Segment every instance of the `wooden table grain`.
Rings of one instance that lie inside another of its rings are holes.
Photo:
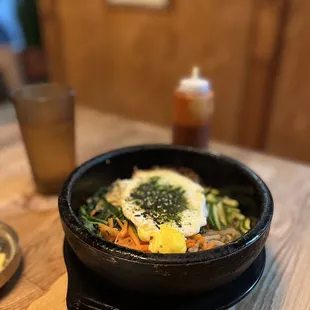
[[[12,107],[8,105],[0,106],[0,219],[10,225],[18,232],[23,253],[23,265],[20,271],[9,284],[0,291],[0,310],[42,309],[49,310],[66,309],[65,302],[67,278],[62,252],[63,234],[58,214],[56,197],[46,198],[37,194],[32,183],[29,167]],[[236,158],[254,169],[265,181],[270,188],[275,202],[275,212],[269,239],[267,243],[267,263],[263,277],[255,289],[240,303],[234,308],[239,309],[274,309],[303,310],[310,309],[310,224],[310,167],[300,164],[213,142],[210,148]],[[113,115],[107,115],[80,107],[77,112],[77,145],[78,161],[82,162],[98,154],[117,147],[143,143],[169,142],[169,129],[126,119]]]

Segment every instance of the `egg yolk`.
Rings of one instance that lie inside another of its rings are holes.
[[[160,228],[160,230],[152,235],[149,245],[149,250],[153,253],[161,253],[165,254],[178,253],[185,253],[187,249],[185,237],[179,232],[176,230],[170,227],[163,225]]]

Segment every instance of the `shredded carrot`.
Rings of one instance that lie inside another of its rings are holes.
[[[128,222],[125,220],[120,232],[117,234],[116,241],[125,237],[128,231]]]
[[[113,218],[111,217],[109,218],[108,219],[108,224],[110,228],[113,228],[114,227]]]
[[[191,239],[187,239],[186,243],[187,247],[187,248],[191,248],[196,246],[196,240]]]
[[[118,234],[114,242],[116,244],[133,249],[140,251],[146,252],[150,252],[148,246],[149,248],[149,243],[141,243],[141,242],[131,226],[129,225],[127,221],[125,221],[121,231]]]
[[[94,216],[97,212],[96,209],[94,209],[90,212],[90,216]]]
[[[149,247],[146,243],[145,245],[141,245],[139,246],[139,250],[145,252],[150,252]]]
[[[127,222],[125,219],[124,224],[119,234],[119,237],[125,237],[127,233],[128,229],[128,220]]]
[[[197,234],[193,236],[194,241],[195,240],[200,240],[198,239],[202,238],[201,234]]]
[[[127,238],[118,238],[115,240],[115,244],[116,244],[128,247],[132,242],[132,239],[129,237],[125,237]]]
[[[144,244],[136,245],[132,238],[130,236],[128,237],[116,240],[115,243],[119,245],[133,249],[140,251],[146,252],[150,252],[148,246],[148,244]]]
[[[116,244],[121,245],[125,247],[131,248],[133,249],[137,249],[137,247],[133,241],[131,237],[127,237],[125,238],[119,239],[116,241],[115,242]]]
[[[116,217],[116,220],[118,224],[121,228],[123,228],[123,224],[124,225],[119,218]]]
[[[104,239],[110,242],[114,242],[115,240],[115,236],[111,236],[108,232],[103,232],[105,233],[101,233]]]
[[[129,242],[130,240],[128,239],[130,239],[128,236],[127,238],[123,238],[115,240],[115,243],[118,244],[125,244]]]
[[[206,250],[208,247],[208,246],[204,237],[201,236],[198,240],[197,243],[198,243],[198,247],[200,247],[201,245],[202,249]]]
[[[128,230],[129,235],[132,239],[134,243],[138,246],[140,246],[140,241],[138,237],[136,235],[131,225],[129,225]]]
[[[116,237],[119,233],[119,232],[116,228],[112,228],[106,225],[101,223],[100,225],[99,223],[99,228],[102,234],[103,233],[108,232],[109,234],[110,235],[114,237]]]
[[[208,250],[208,245],[205,239],[204,240],[204,241],[202,245],[203,245],[203,250]]]
[[[200,234],[197,234],[190,238],[193,238],[191,239],[187,239],[186,243],[187,247],[187,248],[191,248],[197,246],[201,249],[203,250],[207,250],[212,248],[216,246],[215,245],[212,241],[209,245],[207,242],[204,237]]]

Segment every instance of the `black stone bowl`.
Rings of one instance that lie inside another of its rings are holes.
[[[213,289],[225,284],[242,274],[254,261],[262,250],[264,246],[268,235],[273,213],[273,201],[269,190],[262,180],[249,168],[237,161],[223,155],[211,152],[205,152],[187,147],[167,145],[142,145],[115,150],[96,157],[83,164],[72,173],[64,185],[59,200],[59,211],[66,238],[78,258],[88,267],[100,275],[119,285],[129,289],[153,293],[175,294],[182,293],[199,293]],[[134,167],[146,169],[154,166],[186,167],[195,171],[202,179],[205,184],[221,189],[223,193],[239,200],[242,211],[249,216],[255,216],[258,220],[256,225],[247,233],[237,240],[221,247],[206,251],[196,253],[176,254],[159,254],[143,253],[116,245],[103,240],[85,229],[78,218],[79,207],[100,187],[109,185],[118,178],[130,178]]]

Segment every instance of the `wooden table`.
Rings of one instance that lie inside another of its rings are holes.
[[[63,234],[58,214],[56,197],[50,198],[40,197],[34,190],[25,153],[18,128],[12,108],[6,105],[0,108],[0,218],[16,229],[19,235],[24,258],[23,269],[18,277],[0,292],[0,310],[42,309],[47,310],[65,309],[65,301],[67,280],[65,267],[62,254]],[[253,292],[238,305],[235,309],[288,309],[301,310],[310,309],[310,197],[310,167],[237,148],[216,143],[212,143],[212,149],[222,152],[238,159],[251,167],[266,181],[272,192],[275,202],[275,212],[272,227],[267,245],[267,265],[262,279]],[[169,129],[132,121],[111,115],[104,115],[94,111],[80,108],[77,113],[77,146],[79,163],[99,153],[118,147],[140,143],[161,142],[169,142]]]

